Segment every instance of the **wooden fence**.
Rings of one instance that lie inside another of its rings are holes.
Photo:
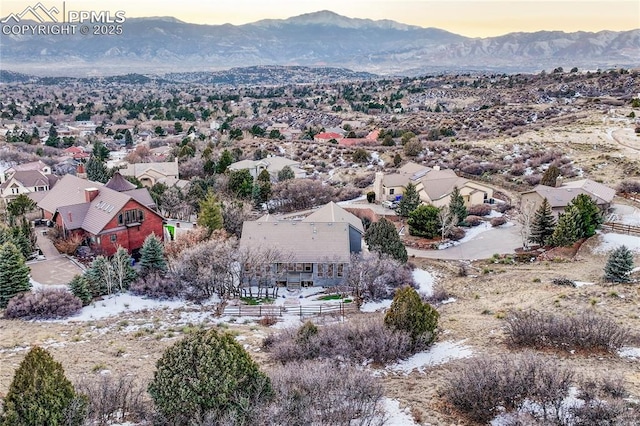
[[[640,236],[640,226],[629,225],[617,222],[606,222],[602,225],[602,229],[605,230],[611,231],[616,233],[632,235],[636,235]]]
[[[330,314],[343,316],[348,313],[359,312],[355,303],[341,303],[330,303],[314,305],[286,306],[262,305],[238,305],[225,307],[222,315],[229,316],[251,316],[255,317],[272,316],[282,316],[286,313],[302,317],[324,315]]]

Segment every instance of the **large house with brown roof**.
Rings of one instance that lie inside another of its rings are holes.
[[[157,183],[161,183],[170,186],[176,185],[183,186],[186,182],[179,179],[178,161],[177,160],[170,162],[162,162],[140,163],[127,164],[127,167],[120,170],[120,173],[124,176],[131,176],[137,178],[146,187],[151,187]]]
[[[285,220],[266,215],[256,221],[244,221],[239,250],[248,250],[265,247],[277,250],[281,258],[268,265],[244,265],[245,268],[261,268],[279,272],[272,276],[269,285],[285,286],[291,288],[314,286],[332,286],[340,284],[348,271],[352,253],[359,253],[362,249],[362,239],[364,229],[360,219],[331,202],[302,220]],[[253,285],[258,277],[268,274],[250,274],[244,285]]]
[[[258,160],[243,160],[230,164],[228,169],[234,171],[247,169],[255,180],[263,170],[267,170],[271,177],[271,181],[277,181],[279,172],[287,166],[292,170],[296,178],[306,177],[306,172],[300,168],[300,163],[297,161],[291,160],[284,157],[276,156],[271,156]]]
[[[376,200],[382,201],[389,200],[399,200],[402,196],[407,185],[413,183],[423,203],[441,207],[449,204],[451,194],[457,186],[466,206],[487,203],[493,198],[493,189],[481,183],[457,176],[452,169],[441,169],[437,166],[432,168],[410,162],[400,168],[394,173],[386,174],[378,171],[375,176],[374,189]]]
[[[588,179],[565,182],[560,178],[556,182],[556,187],[542,185],[538,185],[533,189],[521,194],[521,205],[525,205],[525,203],[533,203],[533,207],[537,210],[542,202],[546,198],[552,209],[552,213],[557,217],[570,203],[575,197],[581,194],[585,194],[592,198],[602,211],[608,210],[616,194],[616,190],[605,185]]]
[[[94,182],[71,175],[65,175],[58,183],[37,205],[42,209],[44,218],[53,221],[66,237],[77,235],[83,238],[85,244],[91,248],[93,252],[106,255],[112,255],[120,245],[132,253],[141,248],[146,237],[153,233],[159,238],[163,238],[163,218],[155,209],[155,204],[146,188],[138,189],[117,172],[110,181],[105,184]]]

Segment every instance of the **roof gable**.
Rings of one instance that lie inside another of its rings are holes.
[[[330,202],[302,220],[302,222],[315,223],[347,223],[361,234],[364,234],[364,228],[362,222],[359,218],[345,210],[333,202]]]

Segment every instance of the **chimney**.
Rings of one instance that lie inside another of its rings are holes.
[[[94,200],[95,198],[99,193],[99,192],[98,188],[85,188],[85,200],[86,202],[90,202]]]
[[[77,167],[76,176],[79,178],[83,179],[87,179],[87,175],[84,164],[83,163],[79,163]]]
[[[563,178],[562,176],[558,176],[555,181],[555,187],[561,187],[563,184]]]
[[[72,217],[72,213],[70,212],[68,212],[68,215],[69,223],[72,223],[73,222]]]
[[[440,166],[439,165],[435,165],[434,167],[433,165],[433,169],[434,171],[438,171],[440,170]]]

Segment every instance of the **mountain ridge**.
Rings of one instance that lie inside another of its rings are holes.
[[[431,72],[476,70],[494,72],[535,72],[560,66],[585,68],[634,67],[640,65],[640,29],[625,31],[576,32],[548,31],[511,33],[496,37],[472,38],[452,33],[442,29],[417,27],[386,20],[350,18],[326,10],[282,19],[269,19],[241,25],[210,25],[186,23],[171,17],[129,18],[123,25],[123,34],[115,36],[70,35],[62,36],[3,36],[2,56],[8,70],[33,74],[67,75],[72,71],[76,76],[91,75],[113,75],[129,73],[152,73],[216,71],[239,67],[266,65],[290,65],[316,67],[336,67],[384,75],[412,75]]]

